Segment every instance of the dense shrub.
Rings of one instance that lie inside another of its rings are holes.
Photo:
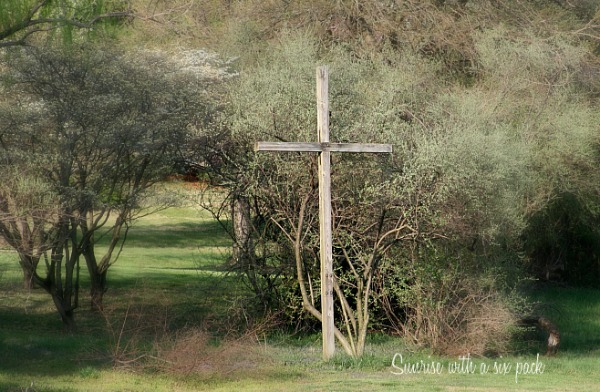
[[[358,305],[361,269],[352,269],[368,258],[378,241],[373,231],[378,218],[395,219],[411,228],[378,255],[377,265],[390,274],[379,274],[371,283],[377,292],[370,299],[373,327],[384,328],[385,316],[395,319],[397,329],[441,351],[454,351],[473,344],[478,352],[504,352],[505,331],[512,321],[516,302],[507,299],[501,278],[508,271],[521,271],[523,244],[530,246],[536,235],[531,229],[537,215],[546,213],[552,194],[574,193],[590,195],[597,193],[597,125],[600,119],[593,102],[599,90],[594,78],[598,66],[590,44],[596,35],[595,9],[590,2],[424,1],[357,2],[353,1],[283,1],[197,2],[204,8],[199,29],[189,17],[199,10],[192,5],[180,24],[168,19],[162,26],[180,26],[229,54],[238,55],[239,78],[230,83],[226,114],[215,127],[197,130],[198,139],[209,147],[205,163],[212,181],[230,190],[226,203],[214,212],[228,222],[247,215],[251,229],[243,231],[246,254],[235,248],[232,266],[249,282],[261,304],[284,310],[289,322],[297,321],[303,306],[296,280],[301,275],[315,288],[319,286],[317,240],[315,157],[299,154],[253,154],[252,145],[258,140],[315,141],[314,67],[319,64],[330,64],[331,140],[393,143],[395,152],[392,158],[336,156],[334,163],[335,256],[336,273],[349,306]],[[495,330],[490,341],[468,331]],[[487,270],[494,260],[509,260],[511,265]],[[318,290],[310,291],[312,303],[319,303]],[[342,315],[344,304],[339,301],[336,314]],[[475,324],[471,320],[488,320],[491,324]],[[243,206],[243,214],[236,215],[236,206]],[[426,313],[427,323],[415,321]],[[428,249],[427,256],[415,250]]]
[[[416,256],[408,257],[398,254],[397,259],[382,266],[377,282],[380,286],[380,310],[385,315],[378,320],[383,328],[393,333],[408,337],[415,345],[427,347],[438,353],[457,355],[499,355],[512,350],[511,341],[520,314],[526,311],[526,307],[514,290],[514,277],[508,277],[508,269],[515,266],[514,262],[493,257],[488,260],[474,256],[471,251],[443,249],[430,244],[418,251]]]
[[[439,328],[444,321],[457,333],[442,344],[433,337],[427,342],[443,351],[451,351],[463,337],[459,332],[476,327],[463,321],[452,324],[445,318],[483,318],[481,311],[499,316],[507,326],[511,324],[510,309],[502,304],[501,289],[481,289],[475,267],[450,278],[460,284],[447,292],[439,285],[416,286],[421,269],[438,268],[435,260],[404,252],[432,241],[454,249],[470,247],[474,257],[482,252],[495,253],[500,239],[509,244],[515,240],[508,230],[520,231],[524,206],[512,200],[523,200],[530,187],[526,168],[527,156],[508,126],[498,121],[492,109],[481,103],[480,91],[454,91],[439,75],[440,63],[428,60],[417,53],[399,56],[390,51],[385,58],[357,59],[340,47],[321,55],[313,36],[290,33],[282,43],[272,48],[264,63],[242,71],[231,87],[229,114],[220,131],[199,128],[198,133],[204,140],[223,138],[220,162],[233,162],[221,167],[216,182],[235,179],[226,202],[242,197],[248,200],[252,224],[253,248],[251,257],[237,258],[236,270],[245,275],[262,303],[269,302],[289,317],[289,324],[297,325],[297,315],[307,303],[299,298],[298,277],[306,286],[308,302],[319,304],[318,213],[316,190],[316,158],[308,154],[254,154],[250,152],[254,142],[261,140],[315,141],[314,68],[320,61],[330,64],[331,134],[334,141],[385,142],[393,144],[395,151],[392,157],[335,155],[333,164],[334,220],[334,262],[339,289],[336,315],[342,325],[349,308],[380,309],[384,292],[403,290],[420,300],[413,305],[425,312],[419,301],[437,297],[449,312],[427,316]],[[415,326],[411,314],[416,308],[395,300],[392,312],[405,315],[400,321],[419,336],[430,327]],[[408,286],[391,287],[392,281],[369,276],[385,264],[394,274],[411,273]],[[420,265],[419,269],[403,270],[404,262],[396,254],[403,254],[411,265]],[[451,314],[462,301],[469,314]],[[449,252],[441,257],[456,258],[456,253]],[[367,263],[373,256],[376,261],[372,269]],[[504,339],[489,335],[501,345]],[[219,206],[217,212],[230,210]]]
[[[555,196],[544,208],[536,212],[529,217],[527,226],[523,233],[524,246],[530,261],[530,267],[537,276],[545,280],[565,282],[578,285],[600,286],[600,217],[577,195],[570,193],[564,193]]]

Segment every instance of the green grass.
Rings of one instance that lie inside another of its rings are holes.
[[[539,302],[540,311],[551,318],[561,332],[561,350],[564,354],[573,355],[600,355],[600,297],[598,289],[576,288],[565,289],[555,287],[535,291],[532,298]]]
[[[427,352],[415,350],[401,339],[380,335],[370,336],[365,356],[359,360],[350,359],[338,350],[338,355],[327,364],[321,360],[320,337],[316,335],[298,337],[280,333],[248,335],[243,341],[214,339],[196,348],[194,339],[182,344],[193,349],[186,361],[196,362],[194,371],[175,371],[163,362],[145,359],[153,366],[136,366],[115,362],[115,358],[126,360],[151,349],[156,342],[168,337],[175,343],[193,328],[208,329],[222,336],[227,330],[229,317],[238,310],[235,301],[247,294],[238,282],[223,272],[230,242],[220,227],[205,214],[189,208],[174,208],[143,218],[131,230],[128,242],[119,260],[110,270],[105,315],[93,314],[87,310],[87,294],[84,288],[77,316],[79,331],[74,335],[65,334],[48,296],[39,290],[28,293],[21,288],[19,268],[14,254],[7,249],[0,250],[0,391],[23,391],[33,382],[36,391],[262,391],[502,391],[596,391],[600,386],[599,355],[600,339],[600,291],[587,289],[549,288],[533,292],[532,300],[540,303],[538,308],[555,322],[561,331],[562,343],[559,355],[554,358],[540,357],[545,365],[544,374],[519,376],[519,384],[515,383],[514,367],[507,375],[484,374],[396,375],[392,363],[395,354],[402,354],[405,361],[414,362],[420,360],[440,362],[445,368],[458,358],[430,357]],[[494,362],[512,364],[535,361],[535,353],[543,349],[543,342],[516,356],[473,360],[477,367],[483,362],[492,367]]]

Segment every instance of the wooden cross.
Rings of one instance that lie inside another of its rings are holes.
[[[328,361],[335,353],[333,293],[332,230],[331,189],[331,152],[378,153],[392,153],[392,146],[385,144],[330,143],[329,138],[328,68],[324,66],[317,68],[317,104],[318,142],[314,143],[306,142],[258,142],[255,147],[255,151],[306,152],[316,152],[320,153],[319,168],[319,210],[320,234],[321,284],[321,304],[323,347],[323,358]]]

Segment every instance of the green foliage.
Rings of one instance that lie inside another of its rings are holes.
[[[170,172],[177,152],[177,145],[185,139],[185,127],[192,117],[202,114],[203,103],[198,93],[199,87],[185,81],[185,73],[160,79],[152,69],[178,67],[151,55],[130,58],[123,53],[113,53],[97,46],[65,51],[50,49],[13,53],[10,59],[12,80],[9,88],[13,102],[4,104],[2,114],[6,124],[2,131],[6,154],[19,155],[30,172],[39,172],[50,181],[55,181],[54,189],[61,194],[64,202],[78,203],[79,208],[119,208],[127,206],[137,207],[146,188]]]
[[[336,221],[337,276],[351,287],[358,283],[344,267],[343,250],[350,250],[354,262],[368,258],[369,242],[367,230],[381,211],[405,218],[418,235],[401,239],[393,247],[408,250],[427,240],[441,241],[444,245],[435,247],[449,260],[478,257],[511,260],[509,270],[519,258],[523,230],[531,213],[544,208],[548,195],[557,190],[585,189],[592,194],[597,185],[597,113],[580,87],[579,73],[588,62],[589,49],[577,40],[564,35],[544,36],[517,23],[484,29],[471,34],[469,54],[472,76],[468,84],[452,75],[446,57],[386,44],[368,53],[353,51],[347,42],[323,45],[318,33],[278,31],[279,41],[257,59],[252,53],[240,64],[240,77],[232,83],[226,133],[242,153],[232,156],[237,168],[247,168],[236,175],[238,190],[253,198],[258,213],[255,222],[272,223],[292,238],[303,196],[314,193],[314,157],[292,154],[250,154],[251,145],[257,140],[314,141],[314,69],[317,64],[330,64],[330,84],[331,132],[333,141],[381,142],[394,144],[393,159],[341,155],[334,158],[334,186]],[[311,201],[306,210],[310,226],[303,235],[304,269],[316,279],[316,204]],[[474,286],[473,298],[484,298],[490,293],[478,285],[480,277],[474,268],[449,278]],[[280,262],[294,254],[288,240],[271,227],[264,238],[287,248]],[[515,308],[503,303],[501,288],[495,303],[505,311],[507,325]],[[446,295],[434,285],[420,293],[425,296]],[[411,279],[403,286],[408,292],[416,287]],[[248,51],[260,50],[263,41],[259,40]],[[351,299],[357,292],[347,288],[346,295]],[[426,257],[422,262],[433,267],[433,259]]]
[[[132,0],[133,7],[140,18],[134,22],[135,28],[129,31],[127,40],[162,45],[208,46],[221,53],[240,57],[240,63],[256,63],[290,31],[300,31],[313,33],[323,52],[340,45],[360,57],[369,57],[372,53],[385,51],[389,48],[402,53],[417,53],[445,64],[441,76],[466,85],[473,83],[478,76],[478,55],[475,43],[477,32],[501,26],[511,29],[511,39],[531,32],[541,37],[555,36],[561,34],[598,46],[598,10],[595,0],[563,1],[536,1],[518,2],[502,0],[478,1],[399,0],[358,2],[351,0],[330,1],[322,0],[271,1],[251,0],[232,2],[227,0],[173,1],[154,1]]]
[[[570,193],[564,193],[555,196],[542,210],[537,211],[529,217],[527,226],[523,234],[524,248],[530,260],[530,265],[536,275],[545,280],[563,281],[570,284],[592,286],[597,287],[600,283],[600,232],[598,228],[599,218],[596,213],[584,204],[581,197]]]
[[[386,2],[326,1],[240,1],[208,0],[178,1],[131,1],[137,16],[121,40],[131,47],[195,47],[207,45],[220,52],[238,56],[239,77],[227,84],[228,92],[219,91],[219,104],[227,110],[221,117],[204,111],[204,123],[195,126],[196,142],[189,148],[206,178],[231,192],[213,211],[228,228],[232,225],[227,212],[239,197],[249,201],[252,212],[254,259],[232,267],[241,272],[257,293],[257,300],[281,309],[286,306],[294,316],[301,307],[295,282],[294,250],[291,243],[303,200],[307,200],[301,256],[304,270],[318,286],[315,173],[315,156],[294,154],[253,154],[252,145],[259,140],[311,141],[315,139],[314,67],[323,63],[330,66],[331,131],[333,141],[392,143],[395,155],[382,158],[341,155],[334,158],[335,249],[338,277],[349,285],[343,291],[349,298],[356,294],[358,282],[347,262],[362,264],[376,244],[375,222],[381,217],[406,223],[409,227],[378,261],[409,275],[419,273],[436,282],[439,274],[474,286],[486,295],[474,267],[462,274],[441,274],[440,259],[460,269],[466,268],[463,260],[511,260],[508,270],[521,258],[524,243],[534,264],[539,264],[531,248],[544,248],[541,238],[563,238],[568,234],[544,227],[562,207],[554,205],[555,195],[577,194],[577,207],[568,218],[595,214],[598,177],[598,56],[598,3],[587,0],[559,1],[390,1]],[[594,219],[576,218],[575,240],[561,241],[561,253],[576,254],[593,242],[582,227],[592,227]],[[97,205],[119,204],[119,196],[103,186],[94,195]],[[41,112],[26,111],[19,123],[43,124]],[[422,257],[415,250],[432,243],[441,255]],[[426,299],[446,295],[433,284],[419,294]],[[419,287],[410,278],[400,286],[407,296]],[[107,121],[111,118],[94,112],[94,101],[83,110]],[[76,11],[88,18],[100,9],[83,9]],[[121,101],[117,100],[106,111],[120,113]],[[418,260],[425,266],[403,271]],[[412,309],[404,302],[397,312],[408,312]],[[107,10],[112,4],[93,2]],[[380,311],[376,298],[370,305]],[[48,166],[40,154],[40,167]],[[183,97],[175,106],[187,104]]]
[[[99,31],[109,32],[112,25],[118,25],[121,19],[128,15],[127,6],[128,0],[109,0],[77,1],[55,0],[4,0],[2,4],[2,11],[0,15],[0,47],[17,46],[25,45],[32,41],[43,42],[49,38],[58,40],[70,45],[80,37],[98,35]]]
[[[129,225],[145,205],[151,187],[172,172],[175,162],[179,160],[180,145],[186,141],[188,124],[203,121],[210,101],[203,92],[209,77],[195,73],[175,58],[171,59],[158,52],[145,52],[132,55],[117,50],[88,44],[80,47],[61,47],[31,48],[12,51],[3,63],[9,76],[6,83],[7,98],[0,104],[0,118],[4,119],[0,127],[3,175],[14,175],[0,185],[0,234],[18,252],[26,275],[60,301],[68,302],[66,319],[72,319],[72,310],[78,306],[79,276],[79,259],[85,259],[91,281],[91,290],[97,297],[91,301],[94,308],[101,308],[108,268],[116,261],[125,240]],[[18,183],[33,184],[37,181],[45,185],[38,190],[45,198],[24,198],[22,187],[10,186]],[[110,240],[103,254],[96,254],[95,242],[106,235]],[[43,264],[38,262],[51,249],[50,260]],[[36,200],[42,203],[31,207]]]
[[[256,242],[277,242],[280,251],[274,259],[280,266],[258,269],[259,274],[282,277],[271,288],[273,298],[285,299],[277,308],[298,312],[302,300],[290,300],[288,295],[299,295],[290,278],[299,262],[310,285],[318,283],[318,242],[315,157],[307,154],[250,154],[251,145],[257,140],[315,141],[314,67],[322,61],[330,65],[330,119],[332,141],[381,142],[394,144],[394,158],[343,155],[335,155],[333,183],[335,219],[334,246],[337,276],[348,305],[377,306],[378,297],[360,297],[362,289],[372,284],[369,277],[382,258],[399,264],[392,255],[394,250],[413,247],[420,243],[442,237],[465,244],[475,242],[487,247],[492,246],[511,229],[521,227],[522,211],[511,207],[510,202],[525,197],[529,182],[526,172],[522,172],[527,162],[526,153],[514,138],[508,125],[491,123],[492,114],[482,109],[478,94],[449,90],[438,74],[440,65],[417,54],[398,56],[391,52],[366,59],[355,58],[343,48],[336,48],[323,55],[311,35],[290,33],[280,45],[274,46],[260,64],[241,71],[239,78],[232,82],[226,135],[236,147],[228,151],[227,159],[234,162],[230,169],[237,170],[235,188],[254,201]],[[310,288],[310,302],[319,303],[318,290]],[[294,239],[302,237],[300,253],[294,251]],[[214,129],[202,130],[208,139]],[[373,267],[367,263],[373,256],[377,261]],[[336,314],[342,315],[343,300]],[[301,217],[305,224],[298,228]]]

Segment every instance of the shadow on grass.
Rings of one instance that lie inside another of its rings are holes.
[[[199,221],[188,222],[166,223],[158,225],[147,225],[143,224],[135,225],[131,228],[129,232],[126,246],[141,247],[145,248],[168,247],[176,248],[179,247],[227,247],[231,245],[231,241],[228,236],[224,233],[223,227],[216,221]]]
[[[71,392],[75,389],[66,389],[62,388],[58,389],[54,388],[49,388],[41,387],[37,385],[29,383],[26,385],[18,385],[17,383],[9,382],[0,382],[0,391],[7,392],[18,392],[29,391],[29,390],[33,391],[56,392]]]
[[[164,220],[158,219],[139,222],[131,228],[125,247],[126,256],[112,267],[108,275],[108,289],[104,298],[106,310],[105,315],[89,311],[89,278],[82,268],[80,302],[76,314],[78,330],[75,334],[67,334],[48,294],[40,290],[26,291],[21,288],[19,264],[8,257],[3,267],[10,268],[10,276],[4,275],[0,283],[0,391],[22,391],[37,377],[79,377],[81,370],[90,366],[102,368],[111,367],[117,340],[122,339],[128,344],[152,345],[161,333],[177,333],[188,328],[200,328],[223,322],[240,290],[240,283],[224,274],[221,266],[225,259],[224,255],[231,242],[219,223],[200,219],[184,220],[166,216]],[[37,384],[35,390],[54,391],[67,391],[70,389],[49,389]],[[107,242],[107,237],[99,240],[100,247]]]
[[[75,374],[79,369],[82,358],[90,351],[92,346],[102,344],[98,335],[93,333],[71,334],[63,333],[60,321],[52,320],[47,326],[42,324],[51,317],[44,315],[37,315],[37,320],[26,319],[20,323],[19,315],[14,312],[3,312],[0,315],[3,318],[7,316],[11,318],[12,325],[3,325],[0,334],[0,350],[2,357],[0,364],[0,372],[7,374],[17,374],[25,376],[33,380],[37,377]],[[40,329],[35,330],[35,324],[40,324]],[[0,387],[1,391],[10,390]]]
[[[561,338],[559,354],[576,355],[587,355],[600,353],[600,290],[588,288],[568,288],[556,286],[548,286],[531,292],[532,299],[539,303],[538,313],[550,319],[559,329]]]
[[[179,331],[192,327],[206,327],[222,319],[232,306],[232,297],[236,292],[237,285],[228,278],[190,273],[181,276],[156,270],[156,275],[141,277],[123,278],[109,283],[113,289],[109,289],[105,297],[105,315],[89,311],[87,296],[83,295],[75,315],[79,330],[73,334],[66,334],[48,295],[39,289],[29,293],[24,290],[7,291],[5,287],[0,294],[0,374],[14,375],[8,378],[21,381],[46,376],[63,376],[76,375],[86,366],[110,367],[119,338],[129,346],[132,342],[146,346],[165,334],[177,335]],[[8,385],[5,389],[0,384],[0,391],[10,390]]]

